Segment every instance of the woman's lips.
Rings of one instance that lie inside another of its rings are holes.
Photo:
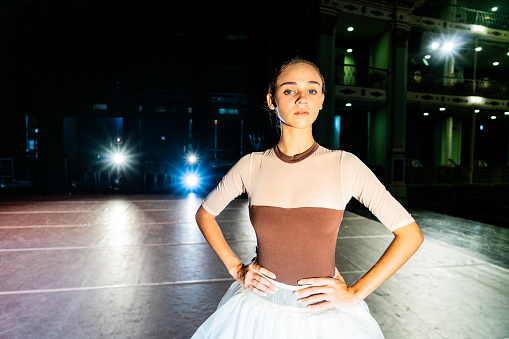
[[[307,115],[310,113],[306,111],[298,111],[300,112],[296,112],[293,114],[298,115]]]

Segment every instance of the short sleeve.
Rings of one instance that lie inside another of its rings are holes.
[[[388,229],[392,232],[401,227],[411,224],[414,220],[402,205],[391,195],[368,167],[354,155],[344,151],[341,160],[341,181],[346,193],[348,194],[348,200],[352,197],[354,197],[369,209],[382,223]]]
[[[202,205],[206,211],[216,216],[233,200],[242,193],[247,192],[249,185],[250,169],[251,155],[249,154],[240,159],[228,172],[222,179],[216,188],[210,192],[203,202]]]

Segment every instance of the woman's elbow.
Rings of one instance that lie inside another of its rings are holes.
[[[395,230],[393,233],[394,233],[396,237],[399,237],[404,239],[408,242],[413,244],[416,248],[419,248],[424,241],[424,236],[416,222],[413,222],[413,223]]]

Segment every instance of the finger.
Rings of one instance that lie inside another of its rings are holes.
[[[267,292],[274,294],[278,289],[277,286],[268,280],[264,277],[260,275],[257,275],[252,278],[255,280],[264,287],[263,289]]]
[[[306,305],[314,304],[327,301],[330,301],[327,294],[317,294],[315,295],[314,295],[298,299],[297,302],[301,304],[308,304]]]
[[[301,285],[322,285],[320,286],[326,285],[330,283],[330,279],[333,279],[331,278],[328,277],[324,278],[305,278],[298,281],[298,284]]]
[[[327,286],[313,286],[294,291],[294,295],[301,296],[309,296],[315,294],[321,294],[330,293],[330,288]]]
[[[275,280],[276,276],[274,273],[263,267],[257,263],[253,263],[249,265],[256,271]]]
[[[312,304],[307,306],[308,309],[325,309],[333,307],[330,301],[325,301],[320,303]]]
[[[259,272],[272,279],[276,279],[276,275],[272,272],[265,268],[260,266]]]
[[[259,289],[255,286],[253,285],[255,284],[248,284],[247,286],[250,290],[256,294],[260,295],[261,296],[267,296],[267,294],[266,292]]]

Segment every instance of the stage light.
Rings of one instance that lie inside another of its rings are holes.
[[[113,158],[114,162],[119,165],[124,163],[125,162],[125,158],[122,154],[118,153],[113,156]]]
[[[438,42],[434,42],[431,44],[431,48],[434,50],[438,49],[440,47],[440,43]]]
[[[196,164],[198,160],[197,156],[193,154],[189,154],[187,158],[187,162],[190,164]]]
[[[199,184],[199,180],[198,176],[194,173],[187,173],[184,178],[184,183],[187,188],[190,189],[196,188]]]
[[[347,28],[347,31],[352,32],[354,29],[354,27],[351,27],[351,26]]]
[[[454,44],[451,42],[446,42],[443,46],[443,48],[442,46],[443,51],[447,52],[451,52],[454,48]]]
[[[474,25],[473,24],[472,29],[474,32],[485,33],[487,32],[487,28],[484,26],[478,25]]]

